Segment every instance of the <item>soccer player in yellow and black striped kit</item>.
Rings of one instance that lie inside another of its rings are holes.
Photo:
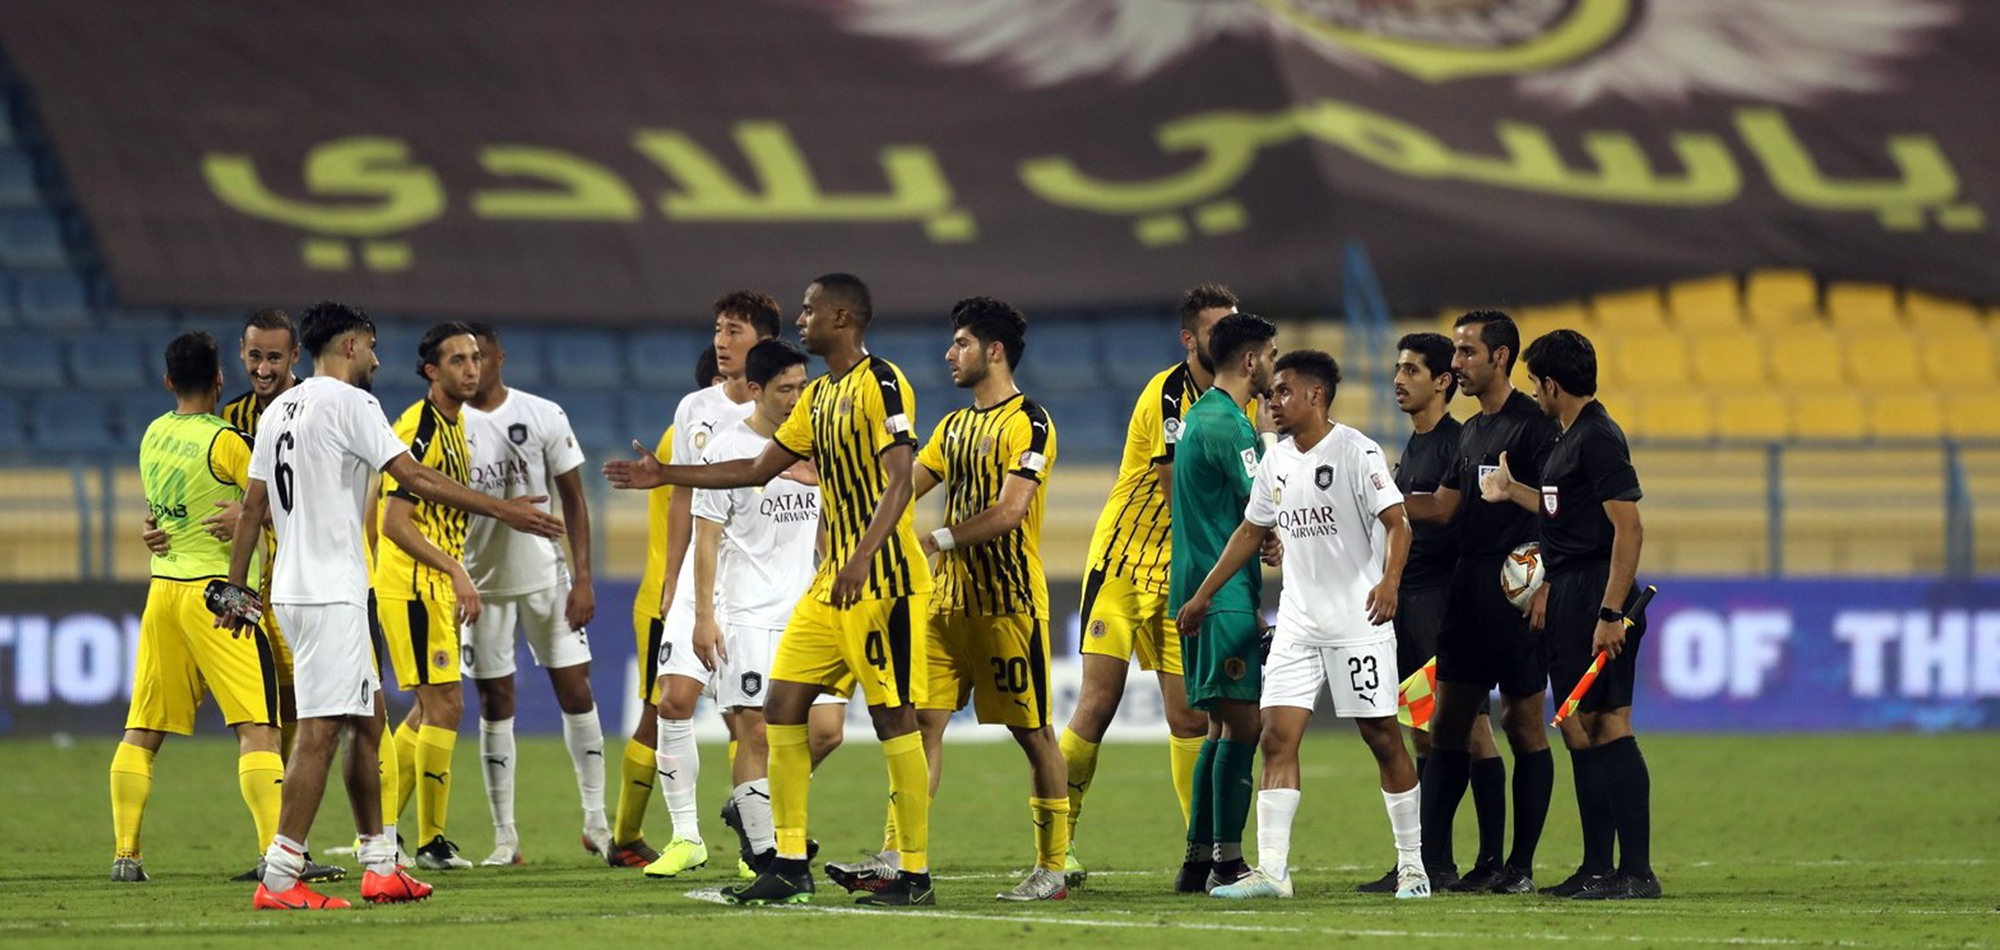
[[[815,379],[770,446],[756,458],[700,466],[663,464],[640,445],[641,459],[606,463],[605,473],[618,488],[648,488],[661,484],[718,489],[764,485],[803,458],[812,459],[820,475],[827,548],[812,586],[802,598],[774,657],[765,709],[777,856],[750,884],[723,890],[725,900],[745,904],[809,902],[814,887],[807,861],[806,817],[811,770],[807,720],[811,703],[825,689],[846,696],[858,687],[863,692],[888,764],[902,871],[893,883],[860,899],[872,907],[934,904],[928,865],[928,768],[914,712],[925,696],[928,652],[924,628],[933,581],[912,528],[914,398],[906,379],[897,367],[868,353],[863,337],[873,309],[867,285],[850,274],[827,274],[810,284],[798,322],[805,348],[827,360],[828,374]]]
[[[399,765],[397,805],[383,820],[392,825],[413,792],[417,800],[417,865],[434,871],[472,866],[444,836],[451,781],[451,760],[463,707],[460,679],[460,624],[478,615],[481,603],[461,560],[470,515],[459,509],[417,498],[384,473],[381,487],[380,538],[372,573],[376,619],[400,688],[417,696],[410,715],[393,736]],[[418,346],[418,372],[431,384],[428,394],[399,415],[393,429],[417,461],[464,485],[469,482],[469,457],[462,421],[462,405],[477,392],[482,362],[476,335],[466,323],[443,323],[429,329]]]
[[[238,503],[249,483],[250,438],[214,414],[222,383],[218,346],[206,332],[180,335],[167,347],[165,380],[176,401],[175,410],[150,422],[140,443],[140,473],[150,511],[171,542],[171,550],[151,557],[152,578],[143,615],[126,730],[110,765],[110,792],[115,841],[111,881],[146,881],[139,836],[151,787],[153,760],[167,733],[190,735],[203,694],[210,691],[239,740],[239,786],[255,825],[259,850],[272,839],[277,827],[284,771],[280,747],[277,661],[271,636],[259,627],[243,638],[217,628],[203,598],[207,583],[229,575],[230,543],[205,531],[201,520],[219,504]]]
[[[1180,306],[1180,336],[1186,359],[1155,375],[1140,394],[1134,408],[1116,482],[1093,533],[1081,610],[1083,678],[1077,707],[1059,742],[1068,768],[1071,841],[1064,872],[1070,887],[1081,885],[1087,874],[1074,852],[1075,829],[1096,770],[1099,745],[1121,702],[1130,662],[1136,657],[1142,669],[1157,672],[1170,734],[1170,774],[1186,823],[1191,806],[1193,777],[1209,728],[1206,715],[1187,705],[1178,633],[1166,607],[1171,549],[1171,484],[1174,453],[1184,414],[1213,383],[1213,371],[1207,365],[1207,338],[1215,323],[1236,310],[1237,298],[1221,284],[1202,284],[1186,292]]]

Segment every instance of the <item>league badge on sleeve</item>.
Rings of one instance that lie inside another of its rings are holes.
[[[1558,486],[1552,485],[1544,485],[1541,489],[1542,507],[1545,514],[1552,519],[1558,517],[1559,511],[1559,495]]]

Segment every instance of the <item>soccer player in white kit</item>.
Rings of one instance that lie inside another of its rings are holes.
[[[524,862],[514,816],[516,753],[514,733],[515,630],[518,622],[536,664],[546,669],[563,719],[562,733],[575,772],[583,814],[584,848],[594,854],[609,852],[611,834],[604,806],[605,763],[603,733],[589,678],[591,653],[586,630],[595,608],[591,566],[591,525],[580,473],[584,458],[565,412],[553,401],[504,385],[505,353],[496,330],[485,323],[470,324],[484,357],[479,388],[464,410],[465,430],[471,457],[470,482],[476,490],[499,497],[556,495],[560,500],[571,553],[566,560],[561,544],[512,531],[490,519],[473,519],[468,530],[464,562],[485,608],[467,628],[461,657],[464,675],[473,680],[480,696],[480,752],[496,844],[483,866],[519,865]]]
[[[1337,363],[1327,354],[1310,350],[1287,353],[1275,365],[1270,411],[1284,439],[1262,459],[1242,522],[1204,583],[1181,609],[1179,629],[1198,629],[1214,593],[1252,558],[1275,529],[1283,543],[1283,585],[1276,631],[1265,667],[1261,699],[1263,772],[1257,804],[1260,864],[1249,878],[1211,890],[1211,896],[1227,899],[1293,896],[1288,866],[1291,825],[1300,801],[1298,749],[1320,689],[1328,688],[1337,717],[1353,719],[1376,760],[1397,852],[1397,898],[1430,897],[1430,886],[1421,861],[1418,778],[1397,729],[1398,684],[1393,616],[1412,533],[1380,446],[1355,429],[1329,421],[1329,411],[1340,377]]]
[[[372,652],[367,611],[368,577],[362,520],[370,476],[382,470],[420,498],[501,520],[514,529],[553,538],[563,531],[562,523],[536,507],[544,498],[496,499],[473,491],[416,462],[388,424],[378,401],[366,391],[377,365],[374,324],[357,308],[321,302],[303,315],[301,341],[314,360],[316,376],[289,388],[267,408],[248,469],[250,479],[236,530],[228,583],[250,611],[262,608],[243,584],[267,515],[278,541],[271,596],[273,610],[294,647],[299,729],[287,771],[277,834],[265,853],[265,871],[252,905],[260,909],[326,909],[352,906],[346,901],[315,893],[300,882],[307,836],[323,794],[332,758],[344,728],[355,735],[343,772],[361,843],[358,856],[366,868],[360,896],[375,903],[420,900],[432,890],[397,868],[395,840],[383,834],[378,753],[384,722],[379,671]],[[216,623],[242,631],[245,615],[225,610]]]

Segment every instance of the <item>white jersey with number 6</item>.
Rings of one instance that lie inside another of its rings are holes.
[[[366,606],[369,584],[362,522],[370,477],[407,450],[384,416],[380,403],[370,393],[330,377],[315,376],[293,386],[273,401],[262,416],[248,469],[250,478],[266,482],[277,548],[271,595],[273,603],[306,605],[339,603]]]
[[[1302,450],[1288,437],[1263,456],[1244,515],[1251,524],[1278,530],[1284,545],[1283,582],[1276,637],[1306,646],[1325,647],[1365,644],[1394,635],[1391,625],[1370,626],[1366,606],[1367,593],[1382,579],[1386,534],[1377,516],[1402,501],[1379,446],[1352,427],[1337,424],[1309,450]]]
[[[691,503],[693,517],[724,526],[717,568],[718,619],[727,631],[742,628],[783,629],[813,579],[815,568],[813,556],[820,512],[818,488],[781,476],[761,487],[695,491]],[[771,441],[739,420],[715,434],[700,457],[703,465],[757,457]]]

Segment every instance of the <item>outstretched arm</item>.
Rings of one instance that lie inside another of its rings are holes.
[[[1448,521],[1456,515],[1462,503],[1462,494],[1457,490],[1440,487],[1432,494],[1419,493],[1406,495],[1404,505],[1407,517],[1412,521],[1435,522]]]
[[[671,465],[663,463],[641,443],[634,441],[632,446],[641,458],[606,462],[601,470],[616,489],[648,489],[670,484],[683,487],[717,489],[762,486],[780,475],[801,458],[774,442],[756,457],[701,465]],[[901,466],[907,487],[908,459]]]
[[[1480,480],[1481,496],[1487,502],[1497,504],[1511,502],[1531,512],[1539,512],[1540,494],[1531,486],[1524,485],[1515,480],[1509,467],[1507,453],[1503,451],[1499,456],[1495,470],[1484,475]]]
[[[383,469],[404,490],[422,499],[499,520],[515,530],[550,538],[561,537],[565,523],[535,507],[547,500],[546,496],[523,497],[500,499],[472,489],[418,462],[406,451],[391,460]]]

